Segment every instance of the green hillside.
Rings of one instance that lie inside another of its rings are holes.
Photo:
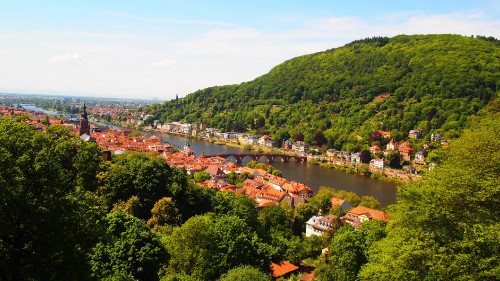
[[[148,110],[161,121],[207,122],[209,126],[229,131],[268,133],[278,142],[301,131],[305,136],[305,140],[313,145],[316,132],[322,132],[326,137],[328,146],[339,149],[358,150],[365,147],[370,133],[375,130],[391,131],[396,139],[406,137],[408,131],[415,128],[427,133],[440,133],[447,138],[457,137],[464,127],[468,127],[469,117],[486,111],[497,110],[500,87],[500,41],[490,37],[466,37],[458,35],[402,35],[391,38],[379,37],[356,41],[339,48],[295,58],[278,65],[267,74],[252,81],[236,85],[210,87],[193,93],[181,99],[153,105]]]

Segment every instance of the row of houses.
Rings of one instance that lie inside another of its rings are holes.
[[[310,186],[270,174],[261,169],[254,169],[247,167],[235,167],[233,163],[223,163],[216,165],[211,165],[204,170],[211,175],[212,178],[198,184],[204,187],[222,191],[228,191],[237,194],[243,194],[256,201],[258,208],[262,208],[269,205],[278,204],[285,202],[293,207],[306,202],[306,200],[312,196],[313,192]],[[243,182],[243,186],[239,187],[227,183],[226,180],[231,172],[236,174],[247,173],[251,175],[254,179],[247,179]]]
[[[382,211],[362,206],[358,206],[347,211],[345,215],[339,218],[338,216],[330,214],[323,216],[312,216],[306,223],[306,236],[309,237],[313,235],[320,236],[329,231],[335,224],[339,222],[342,224],[348,224],[358,229],[360,225],[365,222],[371,220],[390,221],[386,213]],[[332,206],[340,206],[345,211],[351,207],[348,202],[344,200],[336,198],[331,198]]]

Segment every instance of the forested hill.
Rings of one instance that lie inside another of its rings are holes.
[[[396,138],[405,137],[410,129],[418,129],[426,133],[441,133],[447,138],[456,137],[469,121],[468,117],[489,110],[498,110],[497,102],[500,89],[500,42],[492,37],[468,37],[457,35],[401,35],[392,38],[378,37],[355,41],[342,47],[291,59],[273,68],[269,73],[249,82],[236,85],[210,87],[190,94],[184,98],[150,106],[149,110],[162,122],[173,121],[183,121],[192,123],[205,122],[210,126],[228,131],[268,133],[278,142],[301,131],[305,136],[305,140],[312,144],[315,133],[322,132],[326,137],[328,146],[339,149],[356,150],[365,146],[369,135],[373,130],[391,131]]]

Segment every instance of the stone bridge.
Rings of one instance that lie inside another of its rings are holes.
[[[205,155],[205,157],[221,157],[227,160],[230,156],[235,158],[237,163],[241,164],[244,158],[247,157],[251,158],[253,161],[257,161],[262,157],[264,157],[268,159],[269,163],[273,163],[276,159],[281,158],[282,163],[283,162],[289,162],[290,159],[293,159],[298,162],[307,162],[307,157],[305,156],[300,156],[280,154],[272,154],[254,153],[256,154],[246,153],[241,154],[235,153],[230,153],[226,154]]]

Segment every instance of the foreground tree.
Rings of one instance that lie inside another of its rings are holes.
[[[271,280],[269,276],[258,269],[250,266],[242,266],[230,270],[219,279],[219,281],[267,281]]]
[[[159,239],[143,221],[131,215],[120,212],[112,212],[106,218],[107,229],[105,238],[94,247],[91,257],[91,264],[94,277],[101,279],[111,277],[117,279],[158,280],[158,270],[168,262],[168,254],[161,244]]]
[[[500,119],[497,115],[490,120],[480,122],[475,129],[468,131],[458,140],[452,143],[447,160],[435,169],[425,180],[410,184],[400,188],[398,202],[391,213],[391,221],[388,226],[388,236],[376,244],[370,252],[369,263],[361,269],[360,276],[363,280],[497,280],[500,276],[500,187],[498,183],[500,176]]]
[[[4,118],[0,120],[0,280],[64,280],[85,279],[90,277],[90,267],[87,261],[87,254],[100,238],[102,229],[100,222],[104,214],[104,209],[100,207],[94,195],[84,188],[91,187],[95,181],[90,170],[82,171],[83,167],[76,164],[83,158],[96,160],[95,165],[99,166],[100,152],[89,145],[83,145],[66,130],[60,126],[53,126],[45,133],[36,132],[28,124]]]
[[[180,273],[185,274],[203,280],[215,280],[224,273],[233,268],[243,265],[250,265],[265,271],[270,263],[269,255],[264,244],[250,228],[243,219],[230,215],[224,215],[215,220],[214,215],[208,214],[206,215],[192,217],[181,226],[174,229],[171,235],[165,238],[165,244],[171,257],[167,274]]]

